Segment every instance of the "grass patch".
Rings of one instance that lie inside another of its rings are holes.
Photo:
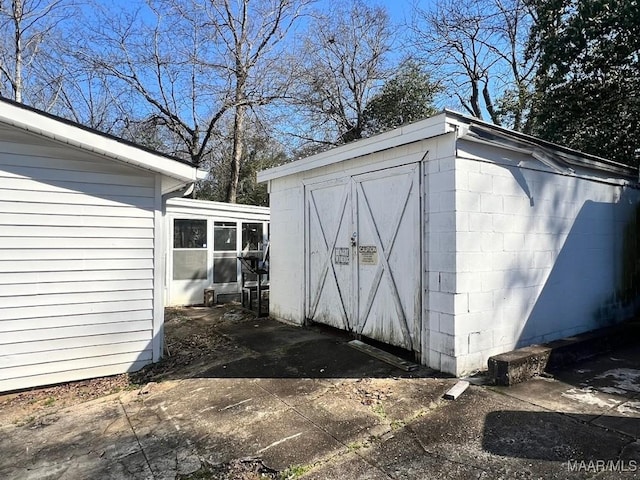
[[[406,426],[406,422],[402,420],[395,420],[391,422],[391,426],[392,430],[397,430],[405,427]]]
[[[44,399],[43,405],[46,407],[51,406],[55,403],[56,399],[53,397],[48,397],[45,401]]]
[[[23,426],[27,425],[31,423],[35,420],[35,416],[29,416],[21,420],[15,420],[14,423],[15,424],[20,427]]]
[[[381,420],[386,420],[387,418],[387,414],[383,404],[381,403],[374,405],[372,408],[373,413],[377,415]]]
[[[369,442],[363,441],[355,441],[348,444],[347,443],[347,448],[349,452],[356,452],[360,450],[360,449],[367,448],[370,446]]]
[[[289,467],[280,473],[280,480],[296,480],[309,471],[312,467],[309,465],[294,465]]]

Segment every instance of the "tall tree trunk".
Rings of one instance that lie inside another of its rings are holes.
[[[22,102],[22,67],[23,61],[21,24],[23,12],[23,0],[14,0],[12,3],[14,27],[14,44],[15,66],[13,86],[14,92],[14,100],[18,102]]]
[[[229,203],[237,203],[237,189],[239,180],[242,157],[243,153],[244,131],[244,126],[246,106],[243,102],[239,102],[235,109],[233,136],[233,146],[231,162],[231,170],[227,190],[226,201]]]
[[[482,119],[482,111],[480,107],[479,98],[479,84],[478,86],[479,81],[477,78],[473,78],[471,82],[472,89],[472,93],[470,101],[472,109],[474,114],[477,118]]]

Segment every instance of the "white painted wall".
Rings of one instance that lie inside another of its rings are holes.
[[[411,163],[423,161],[423,210],[427,219],[433,213],[448,210],[453,211],[454,195],[453,174],[452,170],[455,152],[454,134],[452,133],[343,161],[270,180],[271,230],[271,264],[270,315],[275,318],[300,325],[305,321],[305,289],[304,184],[311,185],[336,178],[342,178]],[[434,240],[428,239],[426,226],[423,232],[424,242],[429,244],[428,252],[424,255],[419,246],[407,254],[420,261],[427,256],[436,273],[441,271],[454,272],[453,252],[447,256],[441,255],[439,249],[452,249],[454,244],[447,243],[454,235],[438,237]],[[432,300],[437,302],[439,291],[431,298],[427,280],[431,278],[425,266],[423,286],[422,352],[424,363],[430,362],[440,368],[440,355],[429,360],[427,352],[430,347],[430,331],[436,331],[431,341],[438,342],[438,317],[430,318],[426,306]]]
[[[455,293],[451,287],[455,280],[455,255],[456,243],[454,206],[455,202],[455,134],[449,134],[438,139],[440,147],[428,161],[424,173],[425,196],[424,233],[426,282],[424,289],[427,300],[423,320],[423,338],[422,363],[438,370],[446,371],[455,356],[453,330]]]
[[[424,219],[422,243],[423,281],[422,363],[442,371],[458,375],[485,368],[489,357],[524,345],[552,340],[596,328],[611,320],[602,314],[615,290],[620,272],[620,251],[624,226],[640,199],[640,195],[622,180],[591,171],[558,171],[544,165],[529,153],[458,139],[453,131],[444,129],[431,138],[406,144],[397,143],[374,153],[366,152],[376,144],[375,138],[336,151],[336,161],[332,162],[330,152],[263,173],[263,178],[270,181],[272,234],[271,293],[271,316],[294,323],[303,323],[305,314],[304,237],[304,185],[378,170],[405,163],[424,160],[422,191]],[[363,152],[362,156],[347,158],[351,152]]]
[[[304,267],[304,190],[301,175],[292,175],[272,180],[270,184],[271,227],[270,250],[270,281],[269,304],[270,315],[280,320],[296,324],[303,324],[305,320],[304,299],[304,284],[305,280]]]
[[[601,308],[610,301],[618,282],[621,260],[620,248],[624,226],[638,199],[638,191],[620,186],[621,181],[583,171],[572,173],[553,171],[530,156],[459,140],[455,172],[455,218],[456,222],[455,253],[456,273],[448,288],[454,299],[455,322],[448,322],[454,336],[455,362],[444,370],[457,375],[486,367],[488,357],[522,346],[549,341],[605,326],[611,319],[601,317]]]
[[[11,141],[0,141],[0,391],[4,391],[136,370],[154,359],[154,334],[161,334],[162,318],[162,301],[154,296],[154,269],[161,269],[154,261],[154,233],[159,224],[160,182],[153,173],[124,166],[70,147],[53,143],[40,145],[36,137],[18,135]],[[161,355],[161,344],[158,338],[155,347],[156,359]]]

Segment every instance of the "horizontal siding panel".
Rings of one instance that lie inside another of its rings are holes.
[[[80,367],[76,369],[48,374],[38,375],[34,373],[27,377],[3,380],[0,380],[0,391],[8,391],[24,389],[33,387],[87,379],[120,374],[127,372],[133,372],[139,370],[152,361],[150,360],[138,360],[122,363],[117,363],[87,368]]]
[[[23,284],[47,283],[70,282],[85,282],[109,280],[138,280],[153,279],[153,269],[122,270],[90,270],[39,272],[0,273],[0,285]]]
[[[38,364],[37,366],[32,365],[11,367],[0,369],[0,379],[5,379],[25,377],[33,375],[40,375],[53,373],[70,370],[82,369],[112,364],[127,363],[132,363],[138,361],[146,361],[150,362],[152,358],[151,346],[149,350],[145,350],[140,352],[133,352],[82,358]]]
[[[67,305],[84,303],[103,302],[125,301],[132,300],[144,300],[153,298],[153,290],[132,290],[118,291],[94,292],[89,295],[85,293],[42,294],[38,295],[24,296],[3,297],[1,305],[7,308],[26,306],[52,306],[62,309]]]
[[[108,198],[116,198],[120,196],[137,197],[152,197],[154,193],[154,187],[148,187],[113,184],[109,185],[90,183],[84,183],[80,181],[71,181],[50,183],[39,179],[8,178],[0,175],[0,189],[6,189],[12,191],[21,191],[51,193],[62,193],[79,194],[97,196],[104,196]],[[70,176],[75,177],[74,172],[70,172]]]
[[[57,215],[13,213],[0,213],[0,225],[12,226],[40,226],[47,227],[51,226],[78,227],[76,226],[89,227],[130,228],[153,228],[154,222],[153,217],[145,218],[111,217],[96,217],[85,215]]]
[[[154,181],[152,177],[148,176],[133,176],[130,174],[121,174],[105,173],[82,171],[75,170],[75,171],[46,168],[42,168],[41,163],[38,167],[21,164],[0,168],[0,177],[16,179],[36,179],[47,182],[69,182],[71,175],[74,182],[81,182],[93,184],[122,185],[154,188]],[[3,161],[6,165],[6,157]]]
[[[153,287],[153,279],[146,279],[144,280],[125,280],[70,282],[48,283],[24,284],[15,284],[5,285],[0,288],[0,297],[17,296],[26,296],[48,294],[71,293],[86,293],[116,291],[137,290],[151,290]],[[0,305],[4,305],[4,300],[0,300]],[[93,298],[93,294],[89,299]]]
[[[153,210],[154,206],[154,198],[148,197],[113,196],[114,197],[100,196],[93,196],[75,193],[58,193],[50,192],[45,196],[48,203],[55,204],[84,205],[123,206],[133,206]],[[4,201],[8,202],[12,201],[19,202],[32,202],[41,203],[43,199],[41,193],[19,190],[0,190],[0,202]]]
[[[0,249],[0,261],[16,259],[35,260],[57,260],[62,259],[67,260],[90,259],[140,259],[153,258],[153,251],[149,249],[105,249],[96,248],[92,249]],[[86,242],[91,244],[91,239]]]
[[[89,314],[119,312],[119,311],[140,310],[147,309],[152,312],[153,304],[153,300],[131,300],[129,301],[95,302],[79,304],[73,304],[62,306],[58,309],[52,309],[51,306],[24,306],[12,308],[0,308],[0,321],[5,320],[11,320],[46,317],[51,316],[76,315]]]
[[[64,340],[54,340],[46,342],[28,342],[27,344],[17,345],[12,349],[17,351],[4,350],[0,358],[0,368],[11,368],[18,365],[31,365],[43,363],[123,353],[143,351],[151,346],[151,332],[146,332],[134,332],[126,334],[131,338],[125,338],[125,335],[102,335],[94,337],[81,337],[69,339],[65,345]],[[111,341],[118,337],[120,341]]]
[[[83,238],[57,238],[35,237],[28,238],[20,237],[0,237],[0,249],[42,249],[46,248],[57,249],[152,249],[154,246],[153,239],[143,238],[93,238],[89,239]]]
[[[0,201],[0,212],[10,213],[58,215],[73,215],[78,216],[85,215],[95,217],[118,217],[141,218],[154,218],[153,210],[149,209],[142,209],[129,205],[110,206],[96,205],[65,204],[59,203],[54,204],[42,202],[42,198],[35,198],[31,200],[39,200],[32,202]]]
[[[24,260],[0,261],[0,272],[30,272],[34,271],[49,272],[80,270],[104,270],[110,267],[115,270],[121,269],[125,270],[138,269],[151,269],[154,267],[152,259],[101,260],[93,259],[79,260],[52,260],[44,261]]]
[[[138,321],[152,321],[153,318],[151,310],[124,310],[126,311],[92,314],[49,316],[41,318],[23,318],[12,320],[4,320],[0,321],[0,333],[19,330],[23,331],[45,329],[54,329],[79,326],[92,326],[97,328],[97,325],[126,322],[128,326]],[[119,329],[128,328],[120,325]],[[113,329],[109,325],[106,329]]]
[[[147,349],[146,344],[151,344],[152,336],[151,324],[147,324],[148,330],[123,331],[118,333],[109,333],[86,336],[70,336],[67,338],[45,339],[45,340],[3,344],[1,357],[18,355],[20,356],[14,364],[27,364],[21,360],[28,354],[39,352],[48,352],[61,351],[71,348],[92,347],[117,343],[138,342],[146,342],[141,350]]]
[[[33,237],[60,237],[83,238],[109,238],[114,237],[119,238],[123,237],[130,238],[153,238],[153,228],[134,228],[124,229],[116,228],[84,227],[80,226],[76,227],[72,226],[61,227],[53,226],[41,227],[35,226],[16,226],[0,228],[0,237],[14,237],[18,236]]]
[[[81,346],[101,345],[109,343],[116,343],[136,339],[151,341],[152,333],[152,321],[132,321],[102,324],[54,328],[44,328],[18,331],[5,333],[0,343],[3,347],[1,351],[0,356],[8,354],[28,353],[31,344],[44,344],[48,342],[60,342],[56,344],[51,343],[49,348],[41,348],[41,350],[49,350],[69,348]],[[109,341],[107,337],[120,334],[120,340]],[[83,338],[82,343],[78,344],[72,344],[72,339]],[[67,340],[71,343],[65,344]]]
[[[152,361],[154,338],[154,264],[157,194],[157,179],[155,174],[73,147],[41,141],[35,136],[21,144],[21,136],[11,136],[15,143],[0,140],[0,391],[4,391],[136,370]]]
[[[93,155],[79,149],[67,145],[58,147],[53,145],[45,147],[33,145],[27,146],[0,141],[0,151],[3,155],[3,162],[4,168],[9,169],[13,166],[27,166],[37,168],[41,168],[65,170],[76,172],[80,171],[102,173],[121,174],[139,176],[143,178],[148,178],[148,173],[129,165],[124,165],[97,155]]]

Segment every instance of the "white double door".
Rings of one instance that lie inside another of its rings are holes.
[[[422,302],[421,261],[420,164],[417,163],[305,186],[306,227],[306,315],[309,320],[329,325],[410,350],[420,351],[420,341]]]

